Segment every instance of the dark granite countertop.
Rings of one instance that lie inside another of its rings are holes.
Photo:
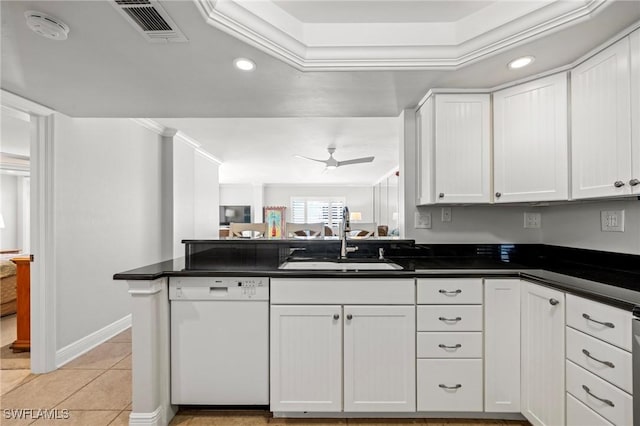
[[[629,310],[635,305],[640,305],[640,275],[634,266],[625,268],[619,265],[629,265],[629,256],[637,261],[640,256],[624,255],[599,252],[600,264],[578,262],[575,256],[588,258],[594,254],[551,246],[529,245],[516,251],[509,251],[514,245],[493,248],[501,245],[460,245],[461,249],[453,245],[418,247],[414,255],[400,250],[388,259],[402,266],[404,270],[344,271],[316,270],[278,270],[279,262],[246,262],[242,265],[221,261],[213,266],[206,266],[196,269],[186,267],[185,258],[179,258],[115,274],[114,280],[154,280],[162,277],[183,276],[246,276],[330,278],[393,278],[464,277],[514,277],[560,289],[577,295],[586,297]],[[234,244],[240,240],[228,240]],[[542,254],[532,257],[533,252]],[[525,256],[521,253],[530,253]]]

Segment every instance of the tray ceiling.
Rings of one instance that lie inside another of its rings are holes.
[[[383,69],[454,69],[526,42],[534,40],[594,15],[611,3],[599,0],[564,1],[560,0],[510,1],[383,1],[351,1],[233,0],[195,0],[207,23],[280,59],[302,70],[362,69],[366,70]]]

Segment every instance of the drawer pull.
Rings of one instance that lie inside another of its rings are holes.
[[[339,314],[334,314],[333,317],[334,320],[338,320],[339,318]]]
[[[609,328],[615,328],[615,326],[613,323],[609,322],[602,322],[591,318],[589,314],[584,313],[581,316],[589,321],[591,321]]]
[[[553,306],[560,304],[558,303],[560,302],[556,299],[553,298],[549,299],[549,303]]]
[[[439,344],[438,347],[445,349],[457,349],[462,347],[462,345],[461,344],[457,344],[453,346],[443,345],[445,344]]]
[[[448,386],[444,384],[439,384],[439,387],[443,389],[452,390],[456,390],[461,388],[462,386],[461,384],[457,384],[453,386]]]
[[[601,398],[593,394],[590,390],[586,385],[582,385],[582,387],[586,392],[587,394],[611,407],[615,407],[615,404],[610,400]]]
[[[608,361],[603,361],[596,358],[592,356],[588,350],[584,349],[581,352],[589,358],[605,365],[611,368],[615,368],[615,366],[612,362]]]
[[[457,322],[462,320],[462,318],[460,317],[453,318],[439,317],[439,320],[445,322]]]
[[[448,291],[440,288],[439,293],[446,295],[450,295],[455,296],[461,293],[463,292],[461,291],[463,290],[459,289],[452,291]]]

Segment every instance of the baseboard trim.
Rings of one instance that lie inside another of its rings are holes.
[[[62,348],[56,352],[56,358],[55,363],[57,369],[64,365],[83,354],[130,327],[132,323],[132,316],[130,314],[122,318]]]
[[[148,413],[142,413],[132,412],[129,417],[129,426],[162,426],[162,420],[161,415],[162,407],[158,406],[154,412]]]

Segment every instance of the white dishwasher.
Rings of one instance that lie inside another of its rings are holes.
[[[171,400],[172,404],[195,405],[267,405],[269,401],[269,361],[268,357],[269,321],[269,279],[261,277],[241,278],[221,277],[170,277],[171,333]]]

